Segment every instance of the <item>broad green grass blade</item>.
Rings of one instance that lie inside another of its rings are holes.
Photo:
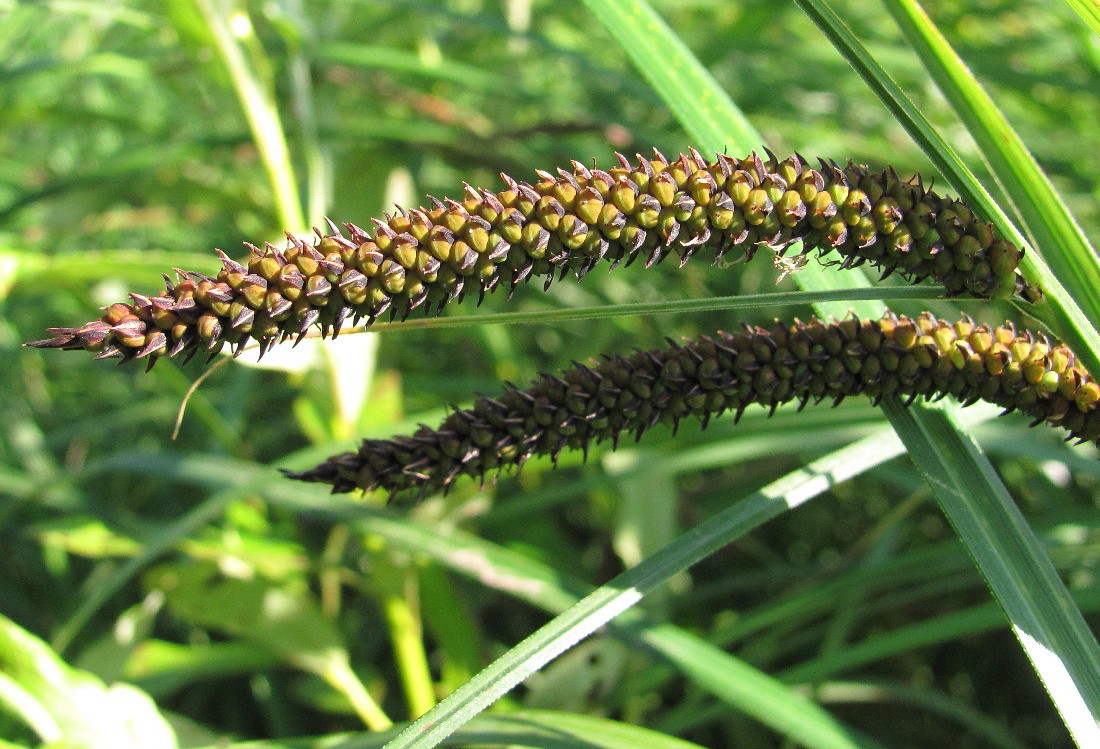
[[[795,0],[867,83],[873,91],[960,194],[978,213],[994,223],[1002,234],[1022,247],[1028,246],[1024,236],[989,195],[958,156],[852,33],[825,0]],[[1070,346],[1092,372],[1100,372],[1100,334],[1090,318],[1037,252],[1026,252],[1020,267],[1028,279],[1041,285],[1047,297],[1046,304],[1027,306],[1023,311],[1040,319]]]
[[[131,457],[124,455],[101,464],[99,470],[126,469],[148,471],[187,483],[223,486],[228,477],[236,484],[260,492],[277,503],[303,511],[334,515],[347,522],[360,521],[362,531],[384,537],[391,544],[412,553],[427,555],[456,570],[482,580],[491,580],[501,589],[551,611],[562,611],[575,603],[587,590],[586,586],[562,581],[558,573],[515,553],[506,551],[473,537],[456,544],[454,537],[403,518],[394,518],[354,502],[332,498],[314,489],[288,484],[248,463],[196,456],[180,457],[145,455]],[[764,700],[756,709],[779,710],[778,716],[786,715],[782,707],[770,704],[773,689],[747,678],[735,667],[739,662],[713,647],[694,658],[684,644],[665,638],[659,628],[639,628],[639,614],[626,612],[622,622],[634,637],[643,637],[647,645],[675,664],[702,687],[741,709],[751,710],[754,700]],[[823,459],[756,495],[759,515],[777,514],[787,510],[787,504],[777,501],[786,493],[802,501],[897,454],[901,447],[895,436],[882,432]],[[993,410],[973,408],[966,412],[969,427],[991,417]],[[795,714],[805,721],[804,706],[794,702]],[[672,575],[675,570],[655,573]],[[767,516],[754,518],[761,523]],[[704,526],[711,529],[715,520]],[[711,646],[693,644],[694,648]]]
[[[333,516],[357,525],[362,533],[381,536],[394,548],[429,558],[551,612],[567,612],[538,631],[419,720],[417,726],[427,726],[419,740],[408,734],[396,746],[436,746],[427,739],[441,740],[549,660],[612,619],[650,591],[690,565],[762,523],[901,453],[904,448],[893,433],[879,431],[780,479],[734,505],[595,592],[588,585],[565,578],[547,566],[474,537],[454,532],[450,533],[352,501],[327,495],[316,488],[292,484],[249,463],[199,456],[123,456],[101,464],[100,469],[153,471],[181,482],[223,486],[227,480],[261,494],[274,503],[303,512]],[[779,686],[777,682],[719,649],[662,625],[651,624],[638,611],[627,611],[618,624],[625,635],[638,640],[670,662],[703,689],[809,747],[862,747],[873,745],[854,736],[817,705]],[[975,424],[993,415],[974,408],[967,415]]]
[[[883,0],[930,74],[976,142],[995,175],[1020,214],[1026,231],[1067,290],[1094,319],[1100,319],[1100,259],[1073,216],[1009,122],[916,0]],[[1092,2],[1094,13],[1100,5]]]
[[[745,116],[681,40],[644,0],[584,0],[589,9],[629,55],[641,73],[701,147],[721,152],[728,146],[747,152],[765,145],[761,137]]]
[[[925,440],[908,443],[912,456],[935,492],[947,516],[973,556],[984,577],[1011,620],[1013,630],[1079,747],[1100,747],[1100,648],[1045,552],[997,476],[973,442],[952,425],[946,412],[941,419],[912,423],[912,431],[933,428]],[[907,411],[891,401],[884,406],[898,421],[911,418]],[[975,465],[983,474],[974,474]]]
[[[150,250],[121,250],[83,251],[76,255],[51,255],[0,250],[0,298],[6,297],[9,291],[38,292],[57,288],[60,284],[96,282],[106,277],[122,279],[128,283],[146,284],[151,287],[162,281],[159,268],[180,265],[200,271],[213,271],[217,260],[208,253],[184,253]]]
[[[124,684],[107,685],[92,673],[70,667],[45,643],[4,616],[0,616],[0,704],[6,714],[16,717],[35,731],[45,744],[52,746],[77,746],[88,749],[175,749],[178,745],[174,732],[148,695],[134,687]]]
[[[1081,18],[1085,23],[1095,34],[1100,35],[1100,3],[1096,0],[1066,0],[1067,4],[1076,11]]]
[[[407,73],[445,80],[464,86],[482,89],[490,89],[505,85],[504,81],[480,68],[452,61],[434,61],[430,64],[413,52],[397,48],[377,45],[355,44],[344,42],[327,42],[311,52],[312,58],[321,63],[336,64],[373,69],[380,69],[401,73]]]
[[[138,644],[126,665],[124,673],[127,680],[146,691],[156,699],[162,699],[201,681],[241,677],[257,671],[279,667],[283,659],[269,649],[238,640],[203,644],[190,643],[185,645],[156,639],[147,639]]]

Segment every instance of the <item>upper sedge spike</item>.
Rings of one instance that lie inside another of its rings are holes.
[[[478,299],[500,287],[512,292],[518,284],[540,276],[546,285],[570,272],[582,276],[604,260],[611,269],[642,258],[648,267],[674,256],[681,266],[706,246],[713,250],[713,260],[750,259],[762,244],[781,253],[800,239],[804,256],[812,252],[847,267],[865,263],[914,283],[929,277],[944,286],[947,294],[999,299],[1016,293],[1029,302],[1042,301],[1042,291],[1016,274],[1022,250],[1001,238],[957,199],[937,196],[917,178],[901,182],[891,170],[873,173],[862,166],[823,161],[817,170],[798,154],[782,160],[769,151],[739,159],[721,153],[710,163],[694,150],[673,160],[654,150],[653,158],[637,155],[637,165],[616,153],[617,166],[606,171],[573,162],[571,171],[540,171],[534,185],[502,175],[506,189],[498,192],[465,187],[462,201],[428,199],[431,205],[372,220],[374,233],[326,218],[313,244],[288,235],[285,249],[247,244],[248,257],[239,263],[218,250],[223,265],[215,277],[181,272],[178,282],[166,276],[165,290],[156,296],[135,296],[125,312],[133,321],[116,331],[117,319],[104,338],[76,335],[80,327],[55,329],[51,338],[27,344],[45,348],[109,350],[126,360],[150,350],[165,356],[254,339],[262,344],[299,335],[312,324],[334,334],[347,314],[373,322],[385,311],[402,320],[417,306],[438,313],[447,301],[476,292]],[[213,342],[198,335],[199,319],[212,315],[218,318],[220,337]],[[161,347],[153,334],[159,330],[167,339]],[[175,317],[163,328],[165,309]]]

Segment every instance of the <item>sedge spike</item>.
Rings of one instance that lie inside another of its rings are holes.
[[[751,258],[761,245],[783,253],[796,241],[825,261],[850,267],[868,263],[884,275],[896,273],[913,284],[929,278],[943,285],[947,294],[999,299],[1015,294],[1039,302],[1042,292],[1015,273],[1023,252],[961,202],[926,189],[919,177],[904,182],[890,169],[878,173],[850,163],[845,168],[823,160],[817,169],[797,155],[781,160],[753,154],[741,160],[721,153],[709,163],[695,150],[676,159],[638,157],[636,165],[617,153],[618,165],[605,171],[574,162],[572,171],[541,172],[533,185],[501,175],[507,188],[496,193],[467,186],[462,200],[430,201],[433,207],[407,210],[372,222],[373,230],[330,222],[311,244],[290,235],[284,248],[246,244],[249,256],[239,263],[220,252],[223,267],[214,277],[179,270],[158,296],[131,295],[131,301],[111,304],[100,318],[75,328],[49,328],[52,337],[27,344],[35,347],[89,350],[104,358],[156,360],[229,347],[237,354],[253,339],[265,350],[279,340],[300,339],[314,325],[326,336],[338,334],[345,320],[405,319],[416,308],[439,313],[448,301],[470,295],[480,299],[499,287],[511,293],[519,284],[539,277],[546,286],[572,272],[581,277],[602,261],[612,268],[641,259],[647,267],[674,256],[681,265],[706,246],[715,262]]]
[[[509,385],[498,399],[479,398],[472,408],[454,411],[436,430],[424,426],[412,436],[365,440],[357,451],[334,456],[309,471],[286,473],[294,479],[331,484],[334,492],[382,489],[392,493],[447,490],[460,475],[484,479],[539,454],[555,457],[564,449],[587,450],[592,444],[641,434],[661,422],[673,427],[690,416],[705,424],[727,410],[739,417],[750,403],[773,411],[780,404],[830,401],[835,405],[848,396],[862,394],[876,402],[888,397],[933,399],[951,395],[966,405],[981,399],[1064,428],[1071,438],[1100,443],[1100,388],[1064,344],[1052,344],[1043,335],[1017,329],[1010,323],[992,329],[966,318],[952,323],[925,313],[913,319],[888,313],[882,319],[777,323],[770,329],[747,326],[740,332],[700,338],[661,349],[604,357],[598,364],[576,365],[559,376],[543,375],[526,390]]]

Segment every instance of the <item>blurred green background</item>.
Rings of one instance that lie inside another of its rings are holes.
[[[163,363],[148,374],[81,356],[19,347],[47,327],[78,324],[129,291],[154,292],[170,268],[215,269],[214,246],[238,255],[241,240],[270,241],[330,217],[365,224],[393,206],[460,194],[463,182],[497,189],[500,170],[521,178],[577,160],[607,166],[614,150],[676,152],[691,145],[659,100],[579,2],[272,0],[230,6],[209,0],[66,1],[0,5],[0,519],[0,613],[53,645],[70,662],[107,680],[127,679],[150,693],[190,746],[225,737],[262,739],[360,729],[346,685],[325,677],[306,656],[326,643],[344,648],[359,679],[394,720],[410,717],[394,641],[401,609],[427,629],[424,653],[439,692],[447,692],[546,619],[498,590],[395,551],[337,520],[280,506],[258,488],[275,466],[299,466],[353,444],[353,436],[403,433],[482,392],[599,354],[807,311],[790,307],[750,316],[714,313],[354,335],[324,354],[307,346],[266,366],[222,366],[192,397],[177,440],[170,439],[179,402],[206,365]],[[863,476],[707,560],[649,604],[651,613],[697,632],[773,675],[790,674],[847,723],[891,746],[926,746],[950,736],[954,746],[1069,746],[1065,730],[917,474],[903,458]],[[491,486],[464,485],[415,509],[417,521],[461,528],[594,584],[606,579],[748,491],[884,422],[866,403],[748,416],[745,424],[654,431],[638,448],[563,458],[557,471],[541,460]],[[936,176],[924,157],[809,21],[788,1],[663,0],[653,4],[762,131],[773,149]],[[1100,239],[1100,44],[1066,8],[1037,0],[928,2],[935,20],[1020,132],[1094,242]],[[711,746],[781,747],[781,740],[646,656],[602,637],[577,648],[511,698],[509,704],[615,717]],[[1009,417],[979,433],[1003,476],[1096,624],[1100,523],[1095,450],[1063,448],[1053,430],[1022,431],[1023,419]],[[631,268],[487,300],[482,311],[539,310],[776,290],[776,270],[763,255],[749,265]],[[984,180],[983,162],[885,13],[873,4],[842,0],[851,27]],[[238,94],[243,81],[271,99],[290,157],[275,168],[295,178],[304,227],[282,202]],[[212,605],[219,583],[230,600],[284,593],[303,611],[301,632]],[[235,76],[218,53],[214,17],[225,23],[247,70]],[[0,716],[0,737],[30,747],[35,733],[12,715]],[[982,319],[1004,319],[1007,308],[966,309]],[[472,299],[449,315],[473,313]]]

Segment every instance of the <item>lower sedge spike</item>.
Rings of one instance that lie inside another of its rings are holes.
[[[746,326],[743,332],[708,337],[623,356],[607,356],[592,366],[578,365],[558,376],[544,375],[526,390],[510,386],[498,399],[479,398],[471,409],[455,410],[438,429],[424,427],[412,436],[364,441],[357,451],[334,456],[311,470],[287,475],[297,479],[331,484],[334,492],[381,489],[391,492],[445,490],[462,475],[483,479],[508,466],[518,466],[534,455],[557,456],[562,449],[587,449],[593,442],[617,441],[625,434],[638,438],[657,423],[676,425],[689,415],[704,423],[728,410],[738,418],[750,403],[773,408],[783,403],[831,400],[835,405],[848,396],[934,398],[951,395],[968,404],[981,399],[1062,427],[1080,441],[1100,441],[1100,387],[1078,363],[1070,349],[1008,323],[994,329],[965,319],[950,323],[925,313],[914,319],[889,314],[878,320],[846,319],[840,322],[776,323],[771,330]]]
[[[1042,293],[1015,273],[1023,252],[957,199],[939,196],[916,178],[903,182],[891,169],[878,173],[850,163],[844,168],[824,161],[815,169],[797,155],[780,160],[770,154],[739,159],[722,154],[708,162],[695,150],[670,161],[657,151],[651,160],[639,155],[636,166],[619,154],[617,166],[602,171],[573,161],[573,171],[540,172],[532,185],[502,175],[507,188],[497,193],[467,186],[462,201],[449,200],[373,221],[373,231],[346,223],[344,232],[331,222],[312,244],[289,235],[286,247],[248,245],[249,257],[238,263],[219,251],[224,267],[213,277],[181,270],[156,297],[133,293],[130,302],[112,304],[100,318],[74,328],[50,328],[52,336],[29,346],[96,351],[97,358],[146,359],[217,351],[227,345],[237,354],[254,339],[264,351],[278,341],[303,336],[316,324],[324,335],[336,335],[347,318],[373,320],[384,313],[403,318],[416,308],[439,312],[447,302],[471,293],[479,299],[500,286],[512,291],[520,283],[539,276],[546,285],[572,271],[580,277],[604,260],[612,267],[641,258],[648,267],[674,255],[682,265],[703,247],[712,251],[714,260],[751,258],[760,245],[783,253],[797,239],[827,260],[835,249],[841,266],[873,265],[885,277],[895,272],[914,284],[931,277],[949,293],[999,299],[1016,293],[1037,302]]]

